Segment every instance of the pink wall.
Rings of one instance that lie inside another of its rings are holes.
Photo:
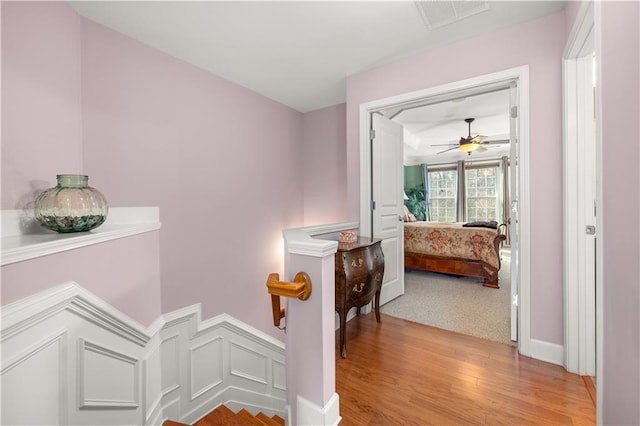
[[[640,216],[640,175],[638,164],[640,157],[640,144],[636,136],[640,133],[639,121],[640,113],[640,34],[638,27],[640,12],[639,2],[603,2],[597,4],[596,24],[600,23],[600,51],[599,58],[602,111],[601,115],[603,220],[603,342],[602,353],[603,371],[599,387],[603,394],[603,424],[630,425],[640,425],[640,318],[640,227],[638,223]]]
[[[143,325],[148,326],[161,315],[159,232],[155,231],[73,250],[8,265],[2,266],[2,305],[6,304],[55,286],[73,281],[109,303],[119,310]]]
[[[225,312],[281,339],[282,332],[273,327],[270,300],[265,285],[269,272],[283,272],[282,229],[303,225],[303,173],[302,114],[248,90],[144,45],[88,20],[82,20],[82,68],[84,164],[96,187],[100,188],[114,206],[159,205],[162,224],[161,242],[162,311],[166,312],[201,302],[205,319]]]
[[[91,184],[103,191],[112,207],[159,205],[163,227],[156,239],[160,248],[161,287],[150,258],[158,246],[140,246],[134,238],[3,267],[3,304],[67,280],[73,279],[143,323],[165,312],[202,302],[204,319],[225,312],[281,339],[283,334],[272,326],[270,301],[264,285],[269,272],[283,272],[282,229],[303,224],[303,114],[81,18],[65,2],[2,2],[2,81],[3,85],[2,172],[3,209],[28,207],[36,192],[54,184],[57,172],[83,172],[90,175]],[[108,261],[109,268],[78,262],[74,274],[65,274],[60,265],[68,265],[72,258],[85,259],[84,250]],[[127,288],[125,275],[135,284]],[[95,267],[98,277],[90,282]],[[45,280],[44,270],[53,273]]]
[[[36,194],[43,189],[54,186],[56,173],[82,173],[81,38],[81,19],[65,2],[2,2],[2,209],[31,209]],[[154,232],[4,266],[1,270],[2,278],[1,300],[3,305],[57,285],[73,280],[144,325],[148,325],[160,315],[159,234]]]
[[[2,2],[2,200],[2,209],[16,209],[32,206],[36,193],[56,184],[56,173],[82,173],[82,146],[81,97],[80,18],[71,8],[56,2]]]
[[[347,80],[347,154],[349,218],[353,220],[359,218],[359,104],[371,101],[470,78],[528,64],[530,68],[530,123],[531,279],[531,338],[563,345],[562,229],[561,120],[561,60],[565,39],[565,15],[561,12],[556,14],[504,30],[454,44],[352,76]]]
[[[346,103],[333,106],[303,114],[304,164],[304,222],[305,226],[342,222],[347,220],[346,189]]]

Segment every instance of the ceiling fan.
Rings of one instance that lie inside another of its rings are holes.
[[[471,136],[471,124],[476,118],[467,118],[463,120],[468,124],[468,137],[461,137],[458,143],[434,145],[431,146],[449,146],[451,147],[436,154],[441,154],[458,148],[469,155],[475,151],[483,151],[487,149],[481,145],[490,144],[507,144],[511,141],[507,139],[503,140],[487,140],[486,136],[479,135]]]

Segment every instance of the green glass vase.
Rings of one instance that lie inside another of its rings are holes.
[[[60,233],[83,232],[91,230],[103,224],[107,217],[108,211],[108,204],[102,193],[96,189],[88,186],[88,176],[82,175],[63,174],[57,176],[57,185],[44,191],[35,200],[35,217],[44,227]]]

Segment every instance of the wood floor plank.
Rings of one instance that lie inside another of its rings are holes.
[[[340,397],[340,410],[343,426],[358,425],[429,425],[488,424],[595,425],[595,409],[587,388],[581,377],[566,372],[562,367],[518,355],[515,347],[422,325],[384,315],[381,323],[377,323],[373,314],[358,316],[348,323],[346,332],[347,358],[343,359],[336,352],[336,390]]]

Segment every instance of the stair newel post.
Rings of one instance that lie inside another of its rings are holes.
[[[286,350],[286,364],[287,402],[290,412],[288,425],[332,425],[340,423],[339,406],[339,398],[335,391],[335,264],[334,256],[337,250],[337,241],[314,239],[307,235],[285,231],[285,277],[291,279],[297,271],[305,271],[313,283],[313,292],[307,300],[287,299],[285,344]]]

